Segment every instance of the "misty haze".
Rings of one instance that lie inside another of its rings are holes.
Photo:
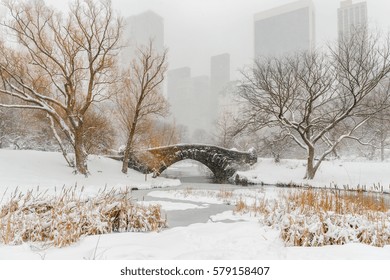
[[[0,7],[0,192],[0,260],[30,259],[213,260],[217,259],[254,260],[293,260],[390,259],[390,34],[390,1],[380,0],[207,0],[128,0],[72,0],[66,1],[44,0],[2,1]],[[238,267],[214,268],[215,275],[267,275],[269,268],[253,263],[238,263]],[[141,271],[125,266],[120,275],[140,276]],[[211,270],[190,270],[189,275],[211,275]],[[383,269],[379,264],[371,264],[373,273],[378,276]],[[162,269],[154,272],[169,276],[174,272]],[[349,278],[360,275],[353,268]],[[75,276],[72,268],[63,275]]]

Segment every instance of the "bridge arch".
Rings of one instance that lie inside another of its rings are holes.
[[[214,174],[215,178],[231,176],[237,171],[227,166],[230,162],[219,155],[208,157],[202,152],[196,151],[198,152],[191,152],[185,151],[182,153],[176,154],[176,155],[168,159],[166,157],[162,157],[159,165],[154,171],[156,176],[158,176],[163,172],[170,166],[176,163],[181,161],[190,159],[198,162],[206,166]],[[220,164],[220,166],[216,165]]]
[[[145,152],[152,156],[152,160],[146,163],[143,163],[137,160],[137,166],[142,166],[143,170],[153,171],[154,176],[158,176],[170,166],[175,163],[188,159],[197,161],[209,168],[214,175],[215,181],[220,182],[226,182],[234,175],[236,171],[246,166],[254,164],[257,161],[257,157],[255,151],[243,152],[225,149],[220,147],[210,145],[190,144],[180,144],[182,145],[177,145],[148,149]],[[129,167],[137,169],[131,161]]]
[[[195,178],[199,177],[199,180],[206,180],[213,179],[214,174],[207,166],[200,162],[190,159],[179,161],[171,165],[159,175],[169,178],[185,178],[189,177],[188,180],[191,181],[193,180],[190,178]]]

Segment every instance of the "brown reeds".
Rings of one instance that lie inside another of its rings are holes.
[[[253,205],[247,205],[243,199],[237,200],[235,213],[244,213],[249,212],[258,215],[263,224],[280,229],[281,237],[287,246],[313,246],[338,245],[353,242],[358,242],[381,247],[390,244],[390,214],[389,207],[385,202],[384,194],[371,194],[360,192],[354,192],[338,190],[325,190],[308,188],[303,190],[291,190],[279,193],[279,198],[275,200],[258,199]]]
[[[166,221],[161,216],[160,206],[154,205],[146,207],[139,205],[132,201],[129,191],[103,190],[93,197],[86,197],[82,190],[75,188],[63,188],[58,195],[50,196],[45,193],[34,191],[30,191],[25,194],[18,192],[13,193],[10,199],[0,210],[0,243],[14,245],[26,242],[41,242],[51,246],[63,247],[78,241],[82,236],[102,234],[115,232],[138,231],[156,231],[166,226]]]

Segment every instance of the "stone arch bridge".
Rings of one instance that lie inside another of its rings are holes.
[[[154,176],[158,176],[171,165],[182,160],[191,159],[199,162],[205,165],[213,172],[215,181],[218,182],[226,182],[234,175],[237,170],[241,170],[247,168],[257,162],[257,156],[255,150],[252,149],[247,152],[242,152],[234,150],[230,150],[215,146],[210,145],[192,144],[180,144],[176,145],[147,149],[141,152],[137,152],[135,157],[132,158],[129,163],[129,167],[142,172],[153,172]],[[118,157],[115,159],[123,160],[123,156],[122,157]]]

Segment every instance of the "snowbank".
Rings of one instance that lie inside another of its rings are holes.
[[[87,237],[78,244],[61,249],[51,248],[40,250],[32,244],[26,244],[19,246],[0,246],[0,259],[93,259],[137,259],[141,260],[160,259],[268,259],[280,260],[291,259],[390,259],[390,245],[383,248],[374,247],[362,244],[349,244],[341,246],[309,247],[285,247],[279,236],[279,231],[265,227],[261,227],[258,222],[217,223],[194,224],[187,227],[180,227],[167,230],[157,233],[120,233]]]
[[[129,170],[127,175],[121,172],[121,162],[107,158],[93,155],[89,156],[88,165],[90,173],[88,177],[78,174],[73,174],[73,169],[67,166],[65,161],[60,153],[54,152],[46,152],[27,150],[6,150],[0,149],[0,186],[1,190],[7,189],[11,191],[16,188],[23,192],[29,189],[38,187],[42,190],[47,189],[51,190],[65,186],[70,187],[77,185],[80,187],[84,186],[86,193],[95,193],[100,189],[105,187],[112,188],[130,188],[135,187],[139,189],[146,189],[180,185],[180,180],[166,179],[161,177],[153,178],[149,174],[145,182],[145,175],[133,170]]]
[[[297,160],[289,159],[283,160],[279,163],[275,163],[273,159],[258,158],[258,162],[248,171],[237,172],[240,177],[247,178],[249,183],[273,185],[279,184],[286,185],[290,184],[301,185],[309,185],[315,187],[326,187],[335,188],[333,187],[352,189],[366,187],[367,190],[382,191],[381,186],[384,192],[390,192],[390,162],[373,162],[369,161],[363,162],[356,162],[339,160],[331,161],[324,161],[321,165],[314,179],[308,180],[301,179],[304,177],[306,168],[304,160]]]

